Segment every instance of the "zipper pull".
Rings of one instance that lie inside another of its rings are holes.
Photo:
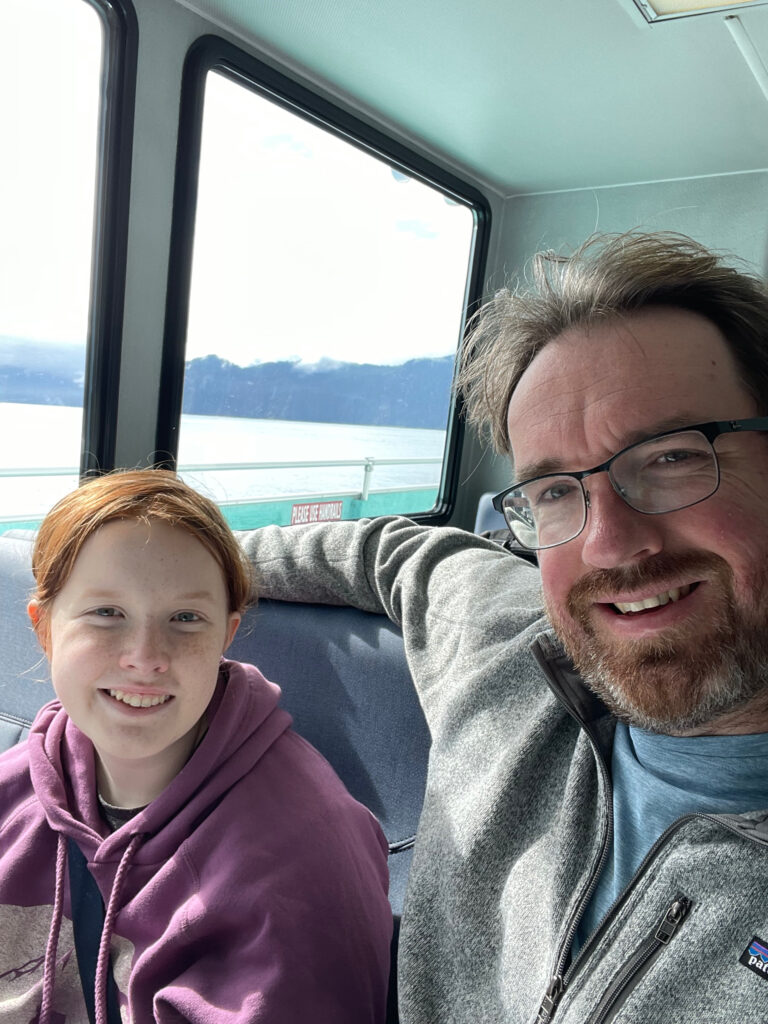
[[[537,1020],[537,1024],[548,1024],[552,1019],[565,987],[561,976],[555,975],[551,980],[538,1012]]]
[[[679,926],[686,917],[691,906],[691,900],[684,896],[681,896],[676,899],[669,908],[658,928],[655,934],[655,938],[664,945],[668,944]]]

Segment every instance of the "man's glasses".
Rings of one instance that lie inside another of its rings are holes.
[[[580,472],[550,474],[516,483],[493,498],[493,507],[503,514],[510,531],[521,546],[531,550],[540,550],[564,544],[579,535],[585,527],[589,505],[589,491],[584,488],[583,480],[596,473],[607,472],[613,488],[626,504],[640,513],[659,514],[687,508],[715,494],[720,482],[719,462],[713,444],[716,438],[727,433],[750,431],[768,432],[768,417],[754,418],[701,424],[669,432],[628,446],[600,465]]]

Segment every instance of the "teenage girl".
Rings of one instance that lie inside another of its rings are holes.
[[[253,593],[248,564],[217,507],[166,471],[123,471],[89,481],[57,504],[40,527],[32,557],[36,588],[28,611],[49,664],[57,699],[40,709],[27,740],[0,756],[0,1021],[80,1024],[88,1019],[74,939],[68,865],[72,841],[83,854],[103,900],[104,918],[95,971],[95,1019],[105,1024],[111,972],[123,1020],[143,1024],[187,1021],[209,1024],[381,1024],[384,1018],[392,915],[387,899],[386,845],[374,816],[352,799],[325,760],[290,728],[290,716],[278,706],[279,691],[255,667],[222,659]]]

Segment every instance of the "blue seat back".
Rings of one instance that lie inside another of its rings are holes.
[[[0,540],[0,749],[6,749],[25,735],[32,719],[41,705],[53,698],[54,694],[50,681],[47,662],[42,653],[26,612],[26,608],[34,583],[30,567],[32,540],[1,535]]]

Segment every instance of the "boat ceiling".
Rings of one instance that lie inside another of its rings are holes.
[[[378,121],[425,142],[428,150],[506,195],[744,172],[768,167],[768,102],[727,28],[725,14],[737,14],[759,53],[768,61],[768,5],[648,24],[631,0],[297,0],[181,0],[187,6],[310,79]]]

